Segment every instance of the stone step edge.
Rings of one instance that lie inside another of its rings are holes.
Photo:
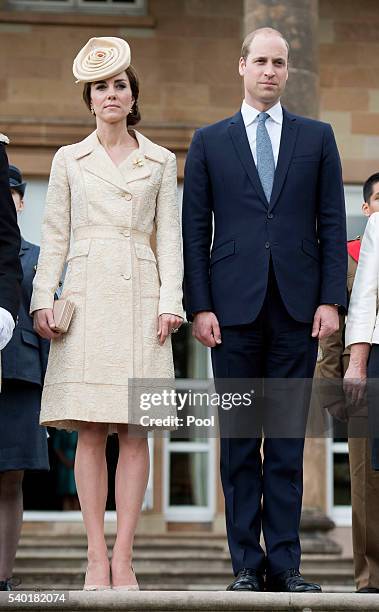
[[[144,583],[141,587],[141,592],[163,592],[168,591],[186,592],[190,591],[209,592],[226,591],[227,582],[220,582],[211,584],[194,582],[181,586],[175,584],[161,583],[158,591],[157,590],[157,585],[152,583]],[[71,591],[80,593],[83,589],[83,580],[76,585],[69,583],[63,583],[58,586],[49,583],[43,584],[39,584],[37,589],[35,584],[21,584],[15,588],[15,591],[24,592],[26,591],[31,592],[67,592]],[[340,594],[347,593],[351,594],[355,592],[355,587],[352,579],[344,584],[340,583],[336,584],[327,584],[321,583],[322,593],[336,593]]]
[[[70,574],[80,573],[84,571],[86,567],[85,563],[72,566],[57,566],[53,567],[43,566],[36,566],[32,567],[28,566],[22,567],[18,566],[16,561],[15,568],[15,573],[27,575],[44,574],[50,575],[57,574]],[[136,563],[136,572],[143,575],[153,575],[162,576],[162,573],[168,576],[179,577],[189,575],[196,575],[203,574],[195,567],[167,567],[163,570],[158,570],[154,567],[139,567]],[[307,567],[302,567],[303,572],[308,575],[315,572],[318,575],[333,575],[337,576],[352,575],[352,568],[332,568],[320,566],[316,566],[311,568]],[[210,565],[207,569],[207,576],[223,575],[222,576],[232,575],[232,568],[212,568]]]
[[[195,555],[181,554],[169,555],[159,554],[155,555],[141,554],[137,552],[133,556],[134,563],[149,563],[150,565],[157,564],[164,562],[173,562],[189,564],[194,563],[230,564],[230,556],[226,554],[213,557],[209,555]],[[22,550],[17,553],[16,559],[24,564],[28,562],[56,563],[60,561],[71,562],[85,562],[87,557],[86,551],[49,551],[47,552],[39,550],[27,552]],[[302,566],[305,567],[321,565],[325,567],[329,567],[342,566],[353,567],[353,559],[350,557],[337,557],[329,558],[326,556],[314,556],[306,557],[302,555]]]
[[[372,595],[321,593],[303,594],[275,593],[253,593],[210,592],[196,591],[188,592],[174,591],[166,592],[162,591],[138,592],[95,592],[71,591],[65,594],[66,600],[52,604],[48,601],[44,602],[42,597],[46,593],[39,593],[40,601],[32,605],[34,609],[43,610],[48,609],[78,611],[117,610],[153,612],[158,611],[169,611],[224,612],[228,611],[251,612],[286,612],[310,610],[314,612],[319,611],[347,612],[361,610],[367,612],[379,610],[379,595]],[[31,604],[27,602],[14,603],[9,601],[9,593],[0,592],[0,611],[14,610],[25,611],[31,609]]]

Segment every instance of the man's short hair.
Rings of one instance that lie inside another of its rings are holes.
[[[377,172],[370,176],[365,182],[363,188],[363,194],[364,200],[367,204],[368,203],[373,193],[373,188],[375,183],[379,182],[379,172]]]
[[[262,34],[273,34],[277,35],[284,40],[287,48],[288,54],[289,56],[290,47],[288,42],[281,32],[273,28],[269,27],[262,27],[251,32],[246,36],[243,42],[241,52],[241,56],[246,60],[247,57],[250,51],[250,47],[252,42],[257,35]]]

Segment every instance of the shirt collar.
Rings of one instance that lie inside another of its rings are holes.
[[[253,123],[256,119],[260,111],[256,109],[252,106],[248,104],[243,100],[241,108],[241,112],[245,126],[246,128]],[[275,105],[266,111],[269,115],[272,120],[281,125],[283,122],[283,111],[279,100]]]

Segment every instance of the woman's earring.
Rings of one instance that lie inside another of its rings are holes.
[[[93,115],[95,115],[95,111],[92,105],[90,110]]]

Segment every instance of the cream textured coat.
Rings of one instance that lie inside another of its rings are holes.
[[[43,226],[41,248],[30,311],[45,308],[52,308],[57,287],[66,261],[68,265],[61,297],[75,302],[75,311],[68,333],[52,341],[42,400],[41,423],[76,430],[80,421],[139,424],[140,412],[128,405],[128,381],[132,378],[170,378],[174,376],[171,342],[170,336],[162,347],[157,340],[157,316],[163,312],[182,316],[182,259],[176,185],[176,164],[175,155],[135,131],[139,146],[118,168],[112,161],[94,133],[79,143],[62,147],[54,157],[50,178]],[[150,245],[150,237],[155,226],[156,232],[155,255]],[[167,415],[172,414],[172,409],[166,408]]]

